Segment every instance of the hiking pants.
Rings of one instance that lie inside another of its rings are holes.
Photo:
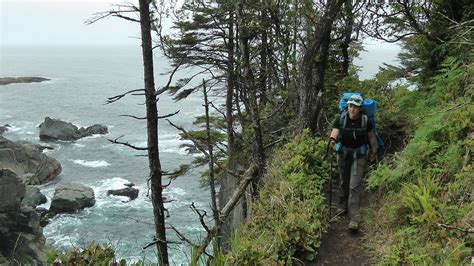
[[[359,222],[360,216],[360,199],[363,188],[363,178],[367,164],[365,156],[358,158],[350,153],[342,153],[338,155],[338,167],[340,180],[339,185],[340,192],[339,207],[348,210],[350,220]]]

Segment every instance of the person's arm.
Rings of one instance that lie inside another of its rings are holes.
[[[368,136],[370,144],[371,151],[370,152],[369,158],[372,162],[375,158],[375,156],[377,152],[377,145],[374,132],[373,130],[372,130],[368,132]]]
[[[330,140],[331,140],[335,143],[337,142],[337,138],[339,134],[339,131],[341,131],[337,128],[333,128],[330,135]]]
[[[337,142],[337,138],[338,138],[340,132],[339,125],[340,116],[339,116],[334,120],[333,124],[332,129],[330,136],[330,140],[329,141],[333,144],[335,144]]]

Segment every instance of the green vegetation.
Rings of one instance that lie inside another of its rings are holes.
[[[107,244],[101,245],[93,242],[82,248],[76,248],[66,251],[59,251],[55,249],[48,254],[48,258],[47,262],[51,264],[55,262],[57,263],[77,265],[109,265],[110,262],[115,261],[115,252],[112,246]],[[125,260],[121,260],[118,265],[126,265]]]
[[[458,265],[468,262],[474,239],[467,231],[472,230],[474,215],[473,191],[474,111],[474,70],[472,46],[473,4],[468,1],[449,1],[445,0],[422,2],[404,0],[385,5],[350,6],[347,1],[327,1],[327,7],[312,1],[286,1],[266,2],[226,1],[220,2],[190,1],[179,11],[176,26],[181,36],[163,36],[164,50],[176,66],[208,70],[213,77],[206,81],[213,93],[225,94],[225,108],[215,107],[217,116],[199,116],[193,125],[202,127],[187,131],[176,126],[182,132],[181,137],[194,143],[185,145],[190,151],[203,154],[188,165],[182,165],[175,174],[165,173],[174,178],[194,168],[202,168],[210,163],[215,168],[216,182],[235,179],[225,171],[237,172],[258,161],[258,170],[251,182],[252,189],[258,185],[258,192],[248,190],[246,203],[251,203],[246,222],[241,226],[231,223],[234,230],[230,249],[227,253],[213,241],[213,258],[201,258],[200,262],[216,265],[290,265],[302,260],[314,260],[321,242],[321,235],[330,224],[323,188],[329,176],[329,164],[325,157],[326,145],[325,136],[330,129],[332,120],[339,112],[337,104],[342,91],[357,91],[377,100],[381,107],[377,114],[377,128],[386,144],[387,156],[369,171],[367,186],[378,198],[378,204],[366,212],[364,220],[368,247],[379,264],[439,264]],[[351,36],[360,31],[377,38],[403,42],[400,67],[386,66],[371,80],[359,80],[350,56],[358,53],[360,46]],[[115,258],[113,248],[92,243],[87,247],[63,253],[51,253],[49,263],[58,260],[73,264],[107,264]],[[160,93],[167,91],[181,99],[200,89],[201,84],[190,88],[191,77],[186,77],[173,86],[160,89]],[[203,170],[203,186],[215,183],[210,170]],[[233,182],[221,182],[221,193],[234,190]],[[194,246],[191,256],[198,258],[201,254]],[[299,134],[285,144],[292,134]],[[280,143],[282,147],[271,149]],[[225,245],[228,239],[220,239]]]
[[[329,166],[327,161],[323,160],[325,151],[325,141],[319,138],[313,138],[305,131],[276,152],[271,162],[264,180],[264,184],[260,190],[258,200],[253,204],[250,212],[252,218],[236,233],[232,243],[232,251],[225,256],[226,263],[234,265],[248,265],[291,264],[296,258],[303,258],[312,261],[320,244],[320,237],[327,224],[327,212],[323,190],[323,185],[329,174]]]
[[[415,91],[409,92],[403,90],[404,97],[393,98],[392,111],[402,113],[410,122],[410,137],[403,151],[387,158],[379,167],[371,172],[368,181],[368,188],[378,191],[381,196],[380,208],[369,211],[366,218],[369,241],[374,257],[379,258],[381,264],[438,264],[459,265],[467,262],[473,243],[473,237],[462,230],[471,229],[474,204],[472,200],[473,182],[473,169],[471,157],[474,149],[473,131],[474,109],[472,102],[473,90],[471,81],[474,75],[472,63],[467,65],[450,57],[445,60],[437,74]]]

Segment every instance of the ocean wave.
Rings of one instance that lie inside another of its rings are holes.
[[[88,167],[96,168],[101,167],[106,167],[110,166],[110,163],[107,162],[102,160],[91,161],[79,160],[73,160],[74,163],[82,165]]]
[[[104,136],[104,134],[92,134],[94,135],[84,137],[79,140],[86,140],[99,138]]]
[[[98,181],[92,186],[96,195],[101,195],[102,191],[105,194],[102,196],[105,196],[106,191],[112,189],[121,189],[127,187],[124,185],[131,182],[126,179],[118,177],[115,177],[111,178]]]
[[[6,134],[11,133],[19,135],[35,135],[37,134],[36,130],[37,126],[33,122],[21,121],[16,121],[13,123],[8,123],[10,126],[6,132]]]
[[[126,179],[118,177],[114,177],[108,179],[97,181],[95,184],[91,185],[94,191],[96,198],[96,203],[94,207],[101,210],[110,209],[126,210],[127,209],[151,209],[152,207],[151,203],[146,196],[147,192],[147,188],[146,183],[134,187],[139,190],[139,194],[137,198],[131,201],[128,197],[121,196],[107,195],[107,190],[113,190],[125,188],[125,184],[131,183]]]
[[[82,148],[86,146],[83,144],[77,143],[72,144],[76,147]]]

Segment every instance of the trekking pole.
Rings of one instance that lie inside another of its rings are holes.
[[[329,161],[329,219],[331,219],[332,198],[332,182],[333,184],[332,175],[332,158],[330,158]],[[326,150],[325,159],[327,159],[330,147],[331,139],[328,142]]]

